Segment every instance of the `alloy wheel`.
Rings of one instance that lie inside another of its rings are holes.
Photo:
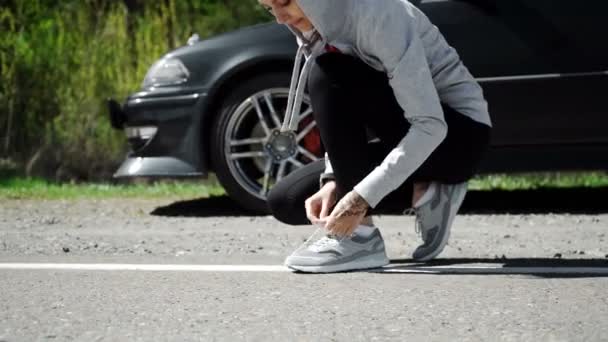
[[[274,88],[264,90],[254,94],[244,100],[235,110],[228,123],[224,138],[224,155],[233,177],[244,190],[260,199],[265,200],[268,193],[273,185],[295,170],[311,162],[316,161],[323,157],[324,151],[321,145],[320,135],[312,114],[309,98],[305,96],[298,124],[298,130],[293,134],[284,134],[280,132],[288,98],[289,90],[285,88]]]

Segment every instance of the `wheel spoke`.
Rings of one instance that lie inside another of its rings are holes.
[[[269,190],[270,179],[274,163],[273,162],[271,158],[268,158],[265,169],[265,173],[261,191],[259,195],[266,196]]]
[[[237,140],[233,140],[230,142],[230,146],[233,147],[239,146],[250,145],[262,144],[265,142],[266,138],[248,138],[250,139]]]
[[[299,142],[316,126],[316,121],[311,121],[297,136],[296,140]]]
[[[279,182],[285,175],[287,165],[287,161],[283,161],[282,163],[281,161],[277,174],[277,180],[275,181]]]
[[[304,164],[303,164],[294,158],[293,157],[286,160],[290,162],[294,165],[299,168],[304,166]]]
[[[264,93],[264,98],[269,109],[272,118],[276,127],[278,128],[282,126],[282,124],[273,103],[271,94],[269,92],[265,92],[267,93]]]
[[[309,107],[305,112],[300,114],[299,118],[298,123],[305,119],[306,118],[313,113],[312,107]]]
[[[260,105],[258,100],[257,97],[251,97],[250,100],[254,107],[259,120],[266,135],[270,135],[270,130],[265,118],[264,117],[263,112]]]
[[[262,151],[253,151],[251,152],[233,153],[230,155],[230,159],[233,160],[243,159],[252,158],[266,157],[266,153]]]
[[[299,153],[303,154],[305,156],[311,160],[311,161],[315,161],[319,160],[319,158],[309,151],[304,148],[300,146],[298,148]]]

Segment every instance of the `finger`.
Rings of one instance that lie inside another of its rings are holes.
[[[326,201],[324,201],[322,207],[321,212],[319,217],[322,219],[323,219],[329,216],[329,207],[330,207],[328,202]]]
[[[312,222],[322,228],[325,228],[327,224],[327,221],[324,219],[319,219],[314,222]]]
[[[325,229],[329,232],[327,233],[333,234],[333,230],[335,225],[335,218],[331,216],[328,216],[325,220]]]
[[[314,213],[312,201],[307,200],[305,203],[306,215],[310,222],[315,223],[318,219]]]

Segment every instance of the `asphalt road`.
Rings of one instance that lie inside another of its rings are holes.
[[[414,264],[408,257],[418,243],[411,216],[383,216],[376,220],[385,238],[392,265],[386,270],[320,275],[295,274],[281,267],[282,259],[314,232],[312,227],[288,227],[268,217],[190,215],[163,215],[177,203],[164,200],[38,201],[4,200],[0,202],[0,341],[266,341],[270,340],[323,341],[417,340],[444,341],[608,341],[608,215],[603,213],[471,214],[456,217],[450,244],[437,262],[424,265]]]

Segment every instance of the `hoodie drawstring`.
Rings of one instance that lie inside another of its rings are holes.
[[[288,102],[285,115],[285,118],[282,125],[281,132],[296,131],[299,123],[299,116],[304,96],[304,92],[313,63],[315,59],[323,50],[323,44],[319,44],[313,45],[318,41],[313,41],[309,43],[301,45],[297,51],[290,87]],[[302,68],[302,58],[306,55],[307,59]]]
[[[292,74],[291,83],[289,92],[285,118],[282,126],[281,131],[284,132],[290,130],[293,114],[293,104],[299,83],[300,73],[300,68],[305,51],[305,46],[303,45],[298,48],[295,60],[294,68]]]

